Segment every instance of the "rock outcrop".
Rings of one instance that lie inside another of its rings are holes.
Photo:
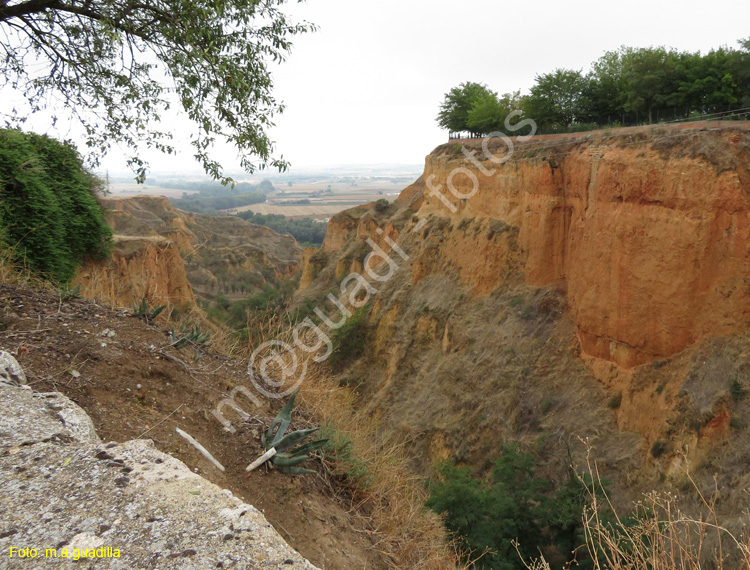
[[[116,305],[129,306],[145,298],[151,306],[164,305],[186,308],[194,305],[196,301],[193,290],[187,275],[184,260],[176,244],[165,238],[157,237],[140,237],[117,236],[111,260],[104,262],[97,260],[87,260],[79,270],[74,281],[74,285],[80,285],[82,296]]]
[[[270,277],[280,280],[291,278],[299,268],[302,251],[292,236],[278,234],[267,228],[230,216],[206,216],[175,209],[164,196],[140,196],[127,198],[109,198],[104,201],[107,212],[107,220],[113,229],[115,246],[111,262],[88,261],[79,272],[74,281],[86,297],[115,304],[128,306],[145,297],[151,305],[194,306],[196,298],[207,297],[222,291],[231,298],[234,293],[244,296],[262,288]]]
[[[0,534],[0,568],[74,568],[88,567],[124,569],[306,568],[315,568],[284,542],[259,511],[192,472],[180,461],[157,450],[149,439],[103,445],[97,436],[91,421],[83,410],[60,393],[38,393],[0,378]],[[20,557],[17,549],[36,549],[36,557]]]
[[[340,290],[348,272],[359,272],[374,243],[390,254],[393,263],[378,266],[383,280],[370,279],[363,356],[340,371],[342,382],[355,384],[363,405],[383,421],[387,432],[408,442],[418,470],[429,474],[432,463],[450,457],[476,466],[497,453],[497,441],[517,441],[534,448],[545,440],[549,456],[568,453],[582,437],[597,448],[597,459],[610,452],[611,477],[655,463],[663,473],[676,474],[687,461],[698,465],[724,444],[740,455],[738,430],[746,417],[741,401],[746,385],[746,332],[750,327],[750,137],[747,124],[726,123],[706,128],[658,127],[515,141],[512,156],[503,162],[506,146],[495,138],[485,152],[480,141],[453,142],[439,147],[427,157],[424,175],[402,193],[386,213],[368,205],[332,217],[324,249],[305,258],[299,299],[312,300],[336,321],[340,312],[327,299],[328,292]],[[565,452],[549,443],[552,436],[566,445]],[[669,448],[658,460],[651,451]],[[392,249],[394,243],[408,258]]]

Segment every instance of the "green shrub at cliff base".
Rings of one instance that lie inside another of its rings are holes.
[[[105,223],[102,209],[94,195],[99,181],[83,169],[80,155],[71,144],[60,142],[46,136],[12,130],[0,130],[0,246],[13,249],[17,259],[21,260],[33,270],[54,281],[61,283],[69,281],[85,256],[102,257],[107,256],[111,245],[111,230]]]
[[[571,476],[554,492],[552,482],[535,476],[536,464],[532,455],[518,451],[517,446],[505,446],[499,459],[495,462],[489,482],[476,477],[470,467],[443,464],[438,470],[439,476],[430,483],[430,497],[426,505],[444,517],[445,524],[471,553],[472,560],[482,554],[475,567],[497,570],[522,570],[525,566],[518,553],[527,560],[537,558],[541,549],[548,555],[567,560],[573,550],[584,542],[581,532],[581,515],[585,500],[585,489],[576,476]],[[518,540],[518,551],[513,543]]]

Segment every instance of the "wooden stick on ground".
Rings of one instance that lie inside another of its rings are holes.
[[[248,466],[245,470],[249,473],[273,457],[276,453],[276,448],[272,447],[261,456],[250,464]]]
[[[184,438],[200,452],[205,457],[214,464],[217,468],[223,472],[225,470],[224,466],[217,461],[204,447],[191,436],[179,428],[175,428],[177,433]]]

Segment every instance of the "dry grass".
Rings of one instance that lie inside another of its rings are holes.
[[[85,281],[78,278],[73,279],[76,285],[80,285],[82,295],[86,298],[94,301],[104,306],[115,308],[122,306],[122,301],[118,295],[117,280],[112,272],[105,263],[100,264],[93,264],[87,268],[87,278]]]
[[[324,437],[331,438],[334,450],[323,459],[327,472],[334,481],[331,488],[335,492],[345,489],[352,513],[365,519],[365,525],[375,538],[375,546],[395,569],[436,569],[461,568],[458,553],[449,539],[439,517],[425,507],[426,490],[422,479],[408,471],[404,449],[385,440],[376,420],[362,411],[354,393],[334,381],[324,366],[313,361],[314,354],[299,351],[287,355],[289,367],[293,357],[299,358],[296,370],[305,367],[304,379],[300,385],[297,399],[299,412],[311,423],[324,426]],[[291,343],[289,332],[270,337]],[[279,389],[289,389],[286,385]]]
[[[43,280],[40,276],[36,274],[24,263],[17,260],[14,247],[0,246],[0,284],[7,284],[28,286],[45,290],[55,290],[55,288],[50,282]]]
[[[341,434],[349,442],[348,459],[332,467],[337,474],[343,475],[355,468],[359,476],[347,478],[352,482],[356,511],[369,518],[369,525],[377,537],[377,548],[391,560],[394,568],[435,569],[459,567],[457,552],[449,543],[443,526],[438,516],[425,508],[426,493],[422,480],[408,471],[403,449],[384,441],[375,420],[358,411],[359,406],[351,389],[336,385],[322,368],[311,369],[301,387],[300,396],[301,403],[314,420]]]
[[[92,300],[101,305],[115,309],[120,308],[131,308],[132,304],[140,302],[141,298],[134,295],[133,288],[127,284],[123,284],[123,276],[116,271],[111,261],[99,262],[86,262],[74,279],[73,284],[80,287],[81,295],[86,298]],[[166,295],[157,293],[149,290],[146,294],[146,299],[150,306],[164,305],[165,309],[162,313],[159,320],[164,323],[173,322],[172,315],[179,311]]]
[[[634,513],[626,520],[619,516],[602,486],[597,466],[588,457],[587,465],[591,483],[585,484],[589,495],[589,503],[583,514],[583,525],[586,542],[584,546],[595,570],[699,570],[709,568],[750,570],[750,538],[736,535],[721,524],[716,513],[717,489],[710,495],[704,495],[687,470],[685,474],[700,499],[701,509],[697,515],[689,515],[681,510],[679,497],[670,493],[649,492],[636,504]],[[543,558],[524,563],[529,570],[550,570],[549,564]]]

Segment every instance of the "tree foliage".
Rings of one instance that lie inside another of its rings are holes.
[[[585,499],[584,487],[574,475],[568,476],[556,491],[551,481],[535,476],[536,462],[532,455],[520,452],[515,445],[502,447],[501,454],[492,468],[489,481],[484,481],[475,476],[471,468],[444,464],[439,471],[439,477],[431,482],[428,506],[443,516],[447,528],[456,533],[458,537],[471,552],[474,558],[484,553],[477,563],[476,567],[497,570],[519,570],[525,568],[512,543],[517,539],[520,553],[527,558],[537,558],[539,550],[557,550],[557,555],[570,560],[572,550],[584,542],[580,535],[582,511]]]
[[[592,64],[589,71],[559,69],[537,75],[528,95],[522,97],[507,95],[500,98],[485,85],[465,83],[447,93],[437,120],[440,126],[454,132],[467,131],[477,134],[486,134],[492,131],[505,131],[504,120],[510,110],[521,108],[525,116],[534,120],[543,132],[563,132],[610,124],[641,124],[728,112],[750,108],[750,38],[739,42],[739,50],[722,47],[705,53],[681,52],[663,47],[636,48],[624,47],[606,53]]]
[[[553,72],[536,76],[536,83],[531,89],[530,95],[525,99],[524,108],[527,114],[540,124],[549,125],[568,125],[580,118],[581,102],[586,80],[580,71],[563,69],[558,69]]]
[[[210,215],[222,210],[227,210],[264,202],[266,201],[266,194],[256,191],[254,192],[248,192],[232,195],[215,196],[210,195],[206,196],[201,193],[197,194],[186,195],[182,198],[170,198],[170,202],[176,207],[187,211]]]
[[[467,127],[473,132],[481,134],[488,134],[492,132],[508,132],[505,124],[507,117],[511,112],[520,108],[520,91],[515,93],[505,94],[500,97],[493,93],[488,94],[477,100],[468,115],[468,120]]]
[[[322,245],[327,229],[327,224],[310,218],[292,219],[280,214],[259,214],[248,210],[235,214],[239,217],[256,224],[266,226],[278,233],[283,234],[287,233],[291,235],[301,244],[305,244]]]
[[[170,133],[157,127],[159,119],[175,99],[196,128],[191,140],[196,157],[210,175],[225,182],[230,181],[210,151],[217,139],[225,139],[239,150],[241,165],[250,172],[267,165],[285,169],[286,161],[272,156],[273,146],[267,134],[274,115],[284,109],[273,97],[268,63],[282,61],[291,48],[290,37],[312,29],[310,23],[293,24],[280,9],[286,0],[151,0],[142,3],[129,0],[0,0],[0,44],[5,62],[5,83],[22,92],[34,111],[62,104],[84,127],[91,156],[94,160],[106,153],[113,143],[120,143],[134,151],[128,162],[143,181],[147,166],[137,153],[143,146],[173,153]],[[14,112],[8,119],[18,124],[25,118]]]
[[[491,91],[488,87],[482,84],[470,82],[466,82],[461,84],[457,87],[452,88],[445,96],[437,117],[437,122],[441,127],[454,132],[469,130],[469,114],[476,103],[488,97],[496,97],[495,93]]]
[[[69,281],[84,256],[106,256],[111,244],[111,229],[105,224],[103,212],[94,194],[100,182],[83,169],[80,155],[72,145],[60,142],[46,136],[22,133],[16,130],[0,130],[0,246],[14,249],[16,258],[25,262],[33,269],[60,283]]]

